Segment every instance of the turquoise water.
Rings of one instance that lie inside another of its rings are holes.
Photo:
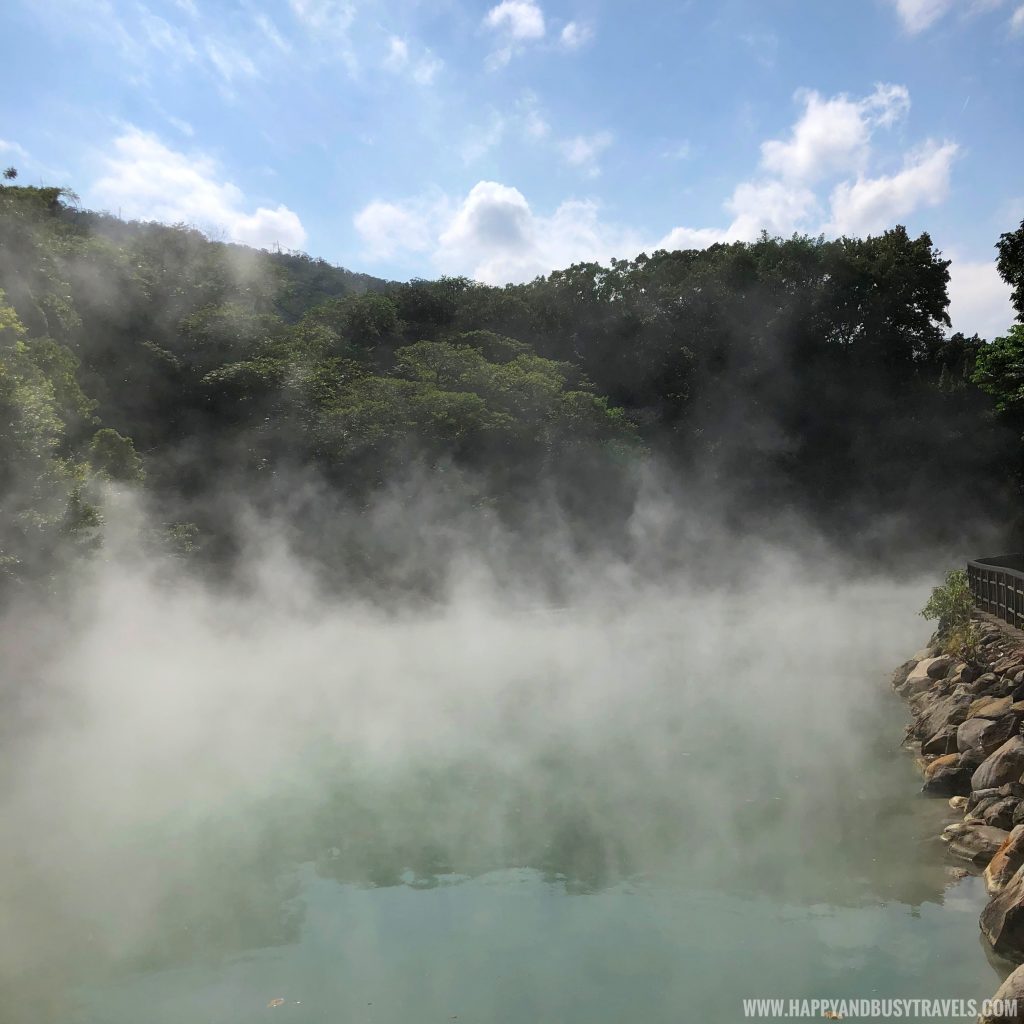
[[[588,616],[457,618],[434,622],[327,621],[256,633],[225,630],[194,651],[175,642],[164,609],[138,648],[116,647],[121,674],[112,679],[106,637],[68,653],[71,679],[98,679],[87,706],[10,759],[5,808],[16,824],[0,854],[2,1014],[5,1024],[248,1024],[253,1021],[500,1024],[719,1021],[743,1019],[743,998],[988,998],[1007,969],[988,958],[977,931],[985,894],[978,878],[958,879],[936,837],[950,817],[945,802],[919,796],[920,780],[900,741],[907,714],[884,682],[920,626],[917,597],[889,588],[829,595],[801,607],[753,594],[747,607],[702,596],[698,616],[664,601]]]
[[[163,924],[150,948],[94,971],[94,977],[68,990],[63,1012],[69,1024],[178,1024],[235,1024],[262,1018],[308,1024],[330,1020],[404,1024],[411,1021],[597,1022],[741,1019],[743,997],[824,998],[902,997],[984,999],[1002,979],[980,945],[977,920],[985,895],[979,878],[957,880],[934,838],[947,816],[943,804],[917,796],[918,779],[906,755],[893,748],[868,752],[856,775],[822,773],[820,800],[808,802],[807,786],[731,809],[727,841],[708,806],[687,799],[685,790],[644,781],[651,801],[667,819],[652,831],[649,811],[575,790],[576,801],[532,794],[533,810],[483,844],[470,842],[473,820],[482,823],[495,795],[486,786],[449,804],[436,779],[373,785],[373,801],[357,800],[349,786],[318,807],[262,807],[263,837],[240,864],[234,844],[209,853],[159,914]],[[898,737],[899,708],[882,701],[878,718]],[[418,829],[447,820],[453,841],[447,848],[435,827],[420,847]],[[318,859],[287,863],[317,845]],[[434,810],[414,812],[429,791]]]
[[[414,884],[368,890],[320,879],[309,868],[302,872],[303,921],[294,941],[279,947],[251,950],[220,961],[125,976],[112,986],[83,995],[76,1021],[168,1024],[195,1019],[216,1024],[267,1018],[312,1024],[328,1020],[405,1024],[410,1021],[597,1022],[741,1019],[743,996],[986,998],[1000,981],[977,944],[977,914],[983,894],[976,878],[963,882],[936,902],[913,906],[894,901],[855,909],[823,903],[800,905],[641,883],[621,883],[599,893],[576,895],[528,868],[491,873],[474,880],[441,879],[424,888]],[[272,1009],[266,1004],[279,997],[285,1004]]]

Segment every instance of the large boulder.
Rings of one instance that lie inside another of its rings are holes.
[[[996,787],[1011,781],[1019,781],[1024,770],[1024,737],[1017,735],[1011,737],[981,763],[972,775],[971,788],[975,790]]]
[[[1020,802],[1018,798],[1010,796],[993,801],[978,815],[984,823],[1008,830],[1012,829],[1014,822],[1014,814]]]
[[[922,744],[921,750],[923,754],[940,756],[958,752],[958,726],[948,725]]]
[[[977,676],[970,684],[971,691],[976,694],[981,694],[986,692],[992,687],[999,683],[999,678],[993,673],[987,672]]]
[[[934,735],[949,725],[958,725],[966,720],[970,700],[968,696],[954,694],[935,701],[923,707],[914,724],[913,731],[917,739],[924,740]]]
[[[905,662],[894,671],[891,678],[891,684],[894,690],[900,690],[902,686],[906,683],[908,677],[918,663],[918,659],[914,658]]]
[[[957,732],[957,749],[979,765],[996,750],[1018,732],[1020,719],[1017,715],[1007,714],[996,720],[984,718],[972,718],[959,725]]]
[[[994,894],[1002,890],[1024,863],[1024,825],[1017,825],[1012,830],[989,862],[984,871],[985,883],[989,893]]]
[[[1008,712],[1013,702],[1010,696],[985,695],[972,702],[968,709],[967,718],[980,718],[995,719],[1000,717]]]
[[[955,663],[955,659],[949,655],[943,655],[929,660],[926,669],[927,675],[934,680],[943,679]]]
[[[946,654],[938,657],[931,657],[919,660],[909,669],[901,682],[895,687],[900,694],[907,697],[930,688],[938,681],[944,678],[954,664],[954,659]],[[894,676],[894,681],[902,674],[905,666],[901,667]]]
[[[933,795],[949,796],[954,795],[965,795],[971,791],[971,780],[976,767],[971,763],[965,763],[960,753],[952,753],[937,758],[926,766],[924,773],[925,781],[922,788],[923,792]]]
[[[991,1007],[1011,1008],[1009,1013],[1001,1015],[982,1014],[977,1018],[978,1024],[1022,1024],[1024,1020],[1024,964],[1011,973],[987,1002]]]
[[[936,682],[928,673],[928,668],[935,659],[928,658],[918,661],[909,669],[901,682],[894,688],[905,698],[928,689]],[[903,667],[897,671],[897,678]]]
[[[980,922],[981,930],[997,954],[1007,959],[1019,961],[1024,960],[1024,867],[1018,869],[993,897],[981,913]]]
[[[957,823],[946,827],[940,838],[946,843],[951,854],[981,867],[985,866],[999,849],[1010,833],[1005,830],[983,824]]]

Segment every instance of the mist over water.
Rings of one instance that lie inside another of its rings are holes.
[[[328,594],[266,529],[258,533],[243,587],[197,581],[171,564],[133,558],[130,543],[112,545],[60,608],[6,622],[17,686],[6,690],[0,809],[7,837],[0,853],[0,962],[16,1020],[249,1020],[285,987],[294,1020],[353,1011],[371,981],[403,992],[366,1019],[405,1021],[472,1006],[486,1020],[617,1018],[603,992],[616,971],[676,978],[632,993],[650,1019],[678,1019],[684,994],[714,1011],[739,1013],[739,995],[814,995],[821,950],[838,941],[865,982],[850,977],[850,994],[863,996],[897,926],[878,916],[884,909],[942,905],[949,877],[924,836],[935,835],[940,806],[914,797],[914,775],[899,746],[901,719],[885,677],[930,631],[917,613],[931,580],[852,575],[833,562],[750,543],[718,572],[641,574],[623,561],[562,562],[559,602],[501,565],[506,549],[468,550],[451,564],[443,599],[390,604]],[[748,991],[719,991],[734,962],[753,955],[773,968]],[[993,975],[980,954],[963,968],[978,992],[951,991],[965,997],[983,994]],[[704,952],[704,967],[682,969],[673,951],[684,938]],[[483,956],[472,984],[452,965]],[[963,930],[942,925],[936,942],[964,942]],[[554,937],[567,975],[550,967]],[[907,995],[906,978],[896,971],[892,995]],[[515,1000],[494,972],[516,978]],[[501,971],[482,952],[497,942]],[[918,979],[921,965],[911,956],[902,970]]]

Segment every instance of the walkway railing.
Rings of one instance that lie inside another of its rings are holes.
[[[968,561],[967,569],[970,588],[976,604],[980,609],[998,617],[1018,628],[1024,628],[1024,555],[1012,554]]]

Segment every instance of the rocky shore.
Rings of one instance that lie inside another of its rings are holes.
[[[987,615],[975,617],[982,636],[976,656],[964,661],[931,648],[920,652],[894,672],[892,686],[908,703],[914,721],[908,726],[905,744],[915,751],[924,778],[923,792],[947,799],[952,810],[963,814],[963,820],[947,826],[941,836],[951,856],[983,873],[990,899],[980,917],[980,930],[996,955],[1020,966],[1012,972],[993,998],[1018,999],[1018,1016],[994,1019],[1024,1021],[1024,728],[1024,634]],[[981,1017],[984,1024],[995,1018]]]

